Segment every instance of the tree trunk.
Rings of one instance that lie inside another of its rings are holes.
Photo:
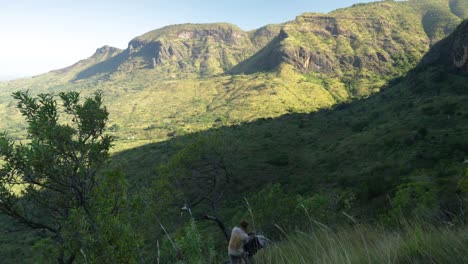
[[[203,217],[203,219],[212,221],[216,222],[218,226],[221,230],[227,242],[229,242],[230,238],[230,233],[228,229],[225,225],[223,221],[217,217],[216,216],[212,216],[205,214]]]

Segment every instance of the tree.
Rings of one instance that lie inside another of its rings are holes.
[[[103,104],[101,91],[97,93],[80,103],[78,92],[59,93],[58,97],[50,94],[41,94],[36,97],[31,96],[28,92],[15,92],[12,97],[18,101],[18,108],[28,124],[26,142],[17,144],[4,133],[0,138],[0,157],[5,163],[0,169],[0,213],[7,215],[29,229],[38,230],[45,230],[48,237],[57,244],[60,251],[56,258],[57,263],[72,263],[78,255],[79,245],[72,249],[66,249],[65,226],[71,215],[78,210],[83,212],[87,220],[91,223],[95,223],[95,218],[90,207],[90,197],[98,184],[97,173],[108,157],[108,152],[112,142],[112,137],[103,134],[108,117],[108,113]]]
[[[134,220],[133,217],[141,217],[137,212],[138,202],[129,198],[127,191],[127,182],[123,173],[119,171],[106,172],[98,180],[98,184],[91,195],[89,210],[92,214],[93,218],[86,217],[88,214],[82,209],[74,209],[64,229],[66,232],[64,235],[66,242],[66,247],[79,249],[80,254],[75,261],[79,263],[114,264],[128,264],[137,263],[137,258],[142,256],[139,253],[139,249],[142,244],[139,233],[137,233],[131,224]],[[44,261],[48,263],[51,261]]]
[[[222,232],[225,239],[229,242],[230,232],[218,214],[218,209],[224,201],[224,195],[228,188],[232,177],[233,165],[229,162],[237,149],[233,142],[224,142],[225,138],[223,134],[215,134],[207,137],[196,138],[195,142],[187,145],[175,155],[171,159],[167,164],[159,168],[160,178],[163,179],[169,178],[172,189],[180,191],[176,196],[174,194],[176,206],[188,211],[196,218],[215,222]]]

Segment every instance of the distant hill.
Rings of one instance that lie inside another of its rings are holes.
[[[216,24],[187,24],[171,26],[149,32],[130,41],[128,48],[116,57],[108,60],[101,64],[95,65],[77,75],[75,79],[86,79],[96,75],[109,74],[118,71],[132,71],[140,69],[151,69],[150,73],[163,77],[210,76],[222,74],[253,54],[263,45],[276,35],[279,30],[279,26],[269,26],[251,33],[245,32],[233,25],[220,23]]]

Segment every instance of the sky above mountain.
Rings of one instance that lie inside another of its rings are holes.
[[[305,12],[328,12],[341,7],[346,7],[358,2],[371,2],[367,0],[333,0],[323,1],[301,0],[196,0],[145,0],[141,1],[117,0],[52,0],[48,1],[26,0],[0,0],[0,34],[2,38],[0,45],[0,80],[39,74],[70,65],[93,54],[96,49],[104,44],[126,49],[128,41],[136,36],[167,25],[185,23],[198,23],[227,22],[237,25],[246,31],[272,23],[280,23],[294,19],[298,15]]]

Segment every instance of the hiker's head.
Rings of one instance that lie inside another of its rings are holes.
[[[244,219],[242,222],[241,220],[240,227],[245,231],[247,231],[248,227],[248,221],[247,223]]]

